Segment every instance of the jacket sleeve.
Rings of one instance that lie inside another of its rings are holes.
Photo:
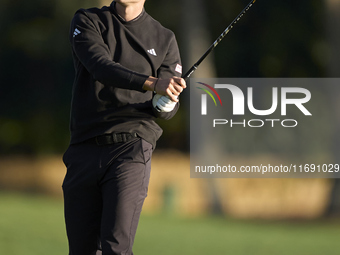
[[[149,76],[140,74],[126,68],[112,60],[108,46],[104,42],[102,38],[101,33],[84,9],[79,9],[72,20],[70,32],[70,40],[73,52],[81,63],[93,77],[104,85],[127,89],[140,91],[141,92],[146,92],[141,88],[148,77]]]
[[[174,34],[172,34],[167,54],[162,64],[158,70],[158,78],[170,78],[175,76],[180,77],[181,77],[182,72],[181,71],[182,65],[181,67],[181,62],[179,50],[177,42]],[[165,119],[167,120],[172,118],[177,112],[179,107],[179,101],[171,112],[159,112],[155,109],[153,107],[153,110],[155,114],[158,118]]]

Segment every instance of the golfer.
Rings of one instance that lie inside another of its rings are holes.
[[[151,165],[151,155],[163,130],[154,122],[155,118],[171,119],[179,108],[178,97],[186,86],[185,82],[181,77],[181,64],[178,47],[174,34],[151,17],[144,9],[144,0],[117,0],[102,8],[81,9],[77,11],[72,21],[70,32],[70,40],[72,47],[75,71],[75,79],[72,91],[71,118],[70,122],[71,138],[70,145],[63,157],[67,170],[63,185],[66,229],[69,243],[69,255],[115,254],[128,255],[133,254],[132,247],[143,203],[147,195]]]

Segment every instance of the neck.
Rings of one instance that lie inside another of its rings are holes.
[[[130,21],[134,19],[140,15],[143,10],[144,4],[144,2],[142,1],[137,2],[139,3],[130,3],[124,4],[117,2],[116,3],[116,10],[119,15],[126,21]]]

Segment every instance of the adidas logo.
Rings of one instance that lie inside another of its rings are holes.
[[[73,34],[73,38],[74,37],[81,33],[81,31],[76,28]]]
[[[155,49],[151,48],[153,49],[147,50],[148,53],[154,56],[157,56]]]

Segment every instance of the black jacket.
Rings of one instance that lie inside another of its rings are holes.
[[[115,1],[110,6],[101,8],[81,9],[77,11],[72,21],[70,32],[70,41],[72,45],[74,64],[76,72],[72,93],[71,120],[71,144],[78,143],[98,135],[113,132],[136,132],[141,137],[154,145],[162,133],[162,129],[153,121],[157,117],[167,119],[172,118],[178,110],[178,103],[171,113],[159,113],[152,106],[153,92],[143,90],[142,87],[147,78],[151,76],[162,78],[168,78],[182,75],[178,72],[181,64],[177,43],[173,32],[165,28],[144,11],[134,20],[126,22],[117,14],[114,7]]]

